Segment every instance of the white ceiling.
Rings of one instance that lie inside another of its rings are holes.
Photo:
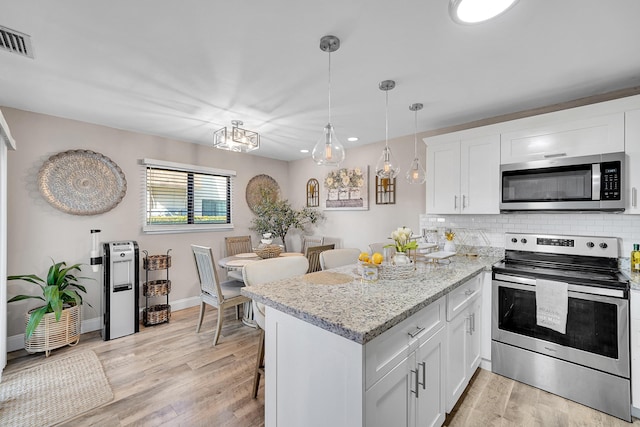
[[[397,88],[389,92],[389,138],[413,134],[414,116],[407,106],[421,101],[426,107],[418,113],[418,131],[424,131],[640,85],[640,0],[522,0],[505,14],[490,22],[476,25],[457,25],[448,17],[448,0],[321,0],[232,0],[122,0],[100,1],[72,0],[0,0],[0,25],[31,35],[35,56],[33,60],[0,50],[0,105],[201,144],[211,144],[213,131],[236,119],[244,121],[246,128],[261,133],[261,148],[254,154],[286,160],[304,158],[299,149],[312,149],[328,119],[328,54],[319,49],[319,39],[329,33],[341,38],[341,48],[331,55],[332,95],[332,122],[340,139],[347,148],[385,140],[385,93],[377,88],[380,80],[395,79]],[[359,136],[357,143],[346,142],[348,136]]]

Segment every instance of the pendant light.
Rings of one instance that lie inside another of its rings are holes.
[[[329,76],[328,80],[329,106],[329,121],[323,130],[323,134],[314,147],[312,153],[312,158],[316,164],[324,166],[338,167],[340,163],[344,160],[345,156],[344,148],[336,136],[331,121],[331,53],[339,49],[340,45],[340,41],[336,36],[328,35],[321,38],[320,45],[321,50],[329,53]]]
[[[419,103],[414,103],[408,108],[415,113],[414,124],[414,158],[409,167],[409,169],[406,174],[406,179],[408,183],[413,184],[421,184],[425,183],[426,179],[426,174],[424,169],[420,163],[418,156],[417,149],[417,112],[423,108],[423,104]]]
[[[376,165],[376,175],[380,178],[384,178],[391,179],[396,178],[400,170],[388,145],[388,91],[393,89],[396,83],[392,80],[384,80],[379,85],[379,89],[385,91],[386,98],[385,119],[385,147]]]

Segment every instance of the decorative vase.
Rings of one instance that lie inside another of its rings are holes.
[[[329,189],[328,192],[328,200],[338,200],[338,189]]]
[[[394,257],[394,261],[395,265],[406,265],[411,264],[411,259],[407,256],[405,252],[396,252],[395,256]]]
[[[349,193],[349,198],[352,199],[356,199],[356,200],[361,198],[360,189],[359,187],[351,187]]]
[[[454,242],[452,241],[446,241],[444,245],[444,251],[449,252],[456,252],[456,246]]]
[[[338,198],[338,200],[348,200],[349,198],[349,192],[348,188],[343,187],[339,189]]]

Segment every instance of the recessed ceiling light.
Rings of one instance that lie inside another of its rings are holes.
[[[352,142],[358,141],[360,139],[357,137],[349,137],[348,136],[347,141]]]
[[[449,11],[452,18],[455,22],[466,24],[470,24],[482,22],[493,18],[503,13],[516,4],[518,0],[450,0],[449,5]]]
[[[307,149],[301,149],[300,152],[303,153],[309,153],[309,150]]]

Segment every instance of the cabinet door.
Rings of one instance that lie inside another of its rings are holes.
[[[461,209],[460,190],[460,145],[458,141],[454,143],[431,145],[427,147],[427,163],[426,212],[443,214],[460,213]]]
[[[446,378],[446,412],[450,413],[458,399],[462,394],[467,384],[468,380],[466,373],[466,368],[467,364],[466,360],[468,352],[467,348],[468,342],[467,337],[470,331],[470,321],[467,309],[461,312],[448,323],[447,339]]]
[[[637,409],[640,409],[640,291],[631,289],[630,294],[630,312],[631,358],[631,384],[632,406]]]
[[[416,425],[421,427],[426,426],[441,426],[445,420],[445,385],[444,380],[445,370],[444,361],[445,359],[444,350],[446,338],[445,328],[442,328],[439,332],[421,344],[416,353],[416,358],[418,370],[419,387],[418,391]]]
[[[461,212],[472,214],[499,214],[500,156],[500,135],[493,135],[470,140],[463,140],[460,147],[461,199]]]
[[[625,118],[625,151],[627,155],[627,161],[625,178],[627,183],[628,198],[625,213],[630,214],[640,214],[640,202],[638,199],[638,191],[640,188],[640,110],[626,111]]]
[[[571,157],[624,151],[624,114],[620,113],[568,121],[558,120],[558,114],[548,113],[548,124],[533,128],[501,134],[501,164],[517,163],[559,157]]]
[[[411,371],[416,369],[415,351],[395,367],[368,390],[365,395],[365,422],[367,427],[385,427],[392,426],[407,427],[415,425],[415,409],[416,401],[414,392],[418,386],[416,382],[416,375]]]
[[[476,297],[469,307],[469,312],[468,316],[470,325],[469,326],[470,331],[467,337],[468,342],[466,348],[467,353],[466,358],[466,364],[465,368],[467,380],[468,382],[481,362],[481,349],[482,343],[481,339],[482,335],[482,302],[481,298]]]

